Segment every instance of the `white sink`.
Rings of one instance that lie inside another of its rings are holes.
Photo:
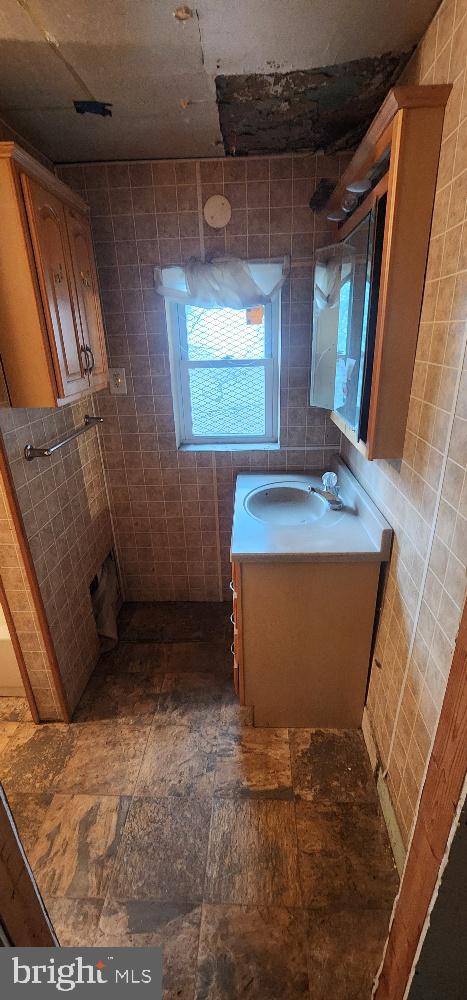
[[[273,482],[251,491],[244,500],[245,509],[253,517],[267,523],[284,526],[293,526],[309,524],[321,518],[326,512],[326,501],[315,493],[310,493],[306,484],[297,480],[283,481]]]
[[[341,510],[332,509],[318,494],[309,492],[309,487],[322,488],[321,473],[279,473],[240,474],[236,481],[235,499],[231,551],[232,558],[241,561],[318,561],[323,562],[384,561],[389,558],[392,530],[340,457],[335,457],[331,464],[338,477],[339,494],[344,503]]]

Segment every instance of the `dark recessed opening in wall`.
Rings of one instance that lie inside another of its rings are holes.
[[[122,603],[122,599],[115,553],[111,549],[103,562],[99,571],[92,579],[89,586],[94,618],[96,623],[96,628],[100,639],[101,651],[105,652],[113,648],[118,640],[117,617]]]

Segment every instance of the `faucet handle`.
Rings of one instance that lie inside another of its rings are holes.
[[[337,477],[336,473],[330,471],[323,474],[322,478],[322,482],[324,487],[326,491],[333,493],[337,495],[338,491],[337,486],[338,477]]]

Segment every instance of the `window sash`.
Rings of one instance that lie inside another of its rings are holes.
[[[258,359],[269,358],[273,358],[273,328],[272,303],[268,303],[263,306],[264,310],[265,347],[264,352]],[[181,360],[190,360],[188,356],[188,336],[186,322],[186,315],[185,306],[177,306],[177,315],[178,321],[177,325],[179,342],[180,356]],[[234,359],[239,361],[242,359]]]
[[[273,389],[274,368],[272,359],[264,359],[244,361],[238,359],[228,361],[218,360],[207,362],[181,360],[180,365],[181,411],[184,434],[183,441],[190,443],[229,443],[266,442],[271,441],[273,432],[273,417],[270,403]],[[192,407],[189,380],[189,370],[199,368],[206,369],[227,368],[234,369],[247,367],[264,369],[265,379],[265,434],[260,436],[232,434],[228,435],[194,435],[192,425]]]
[[[270,304],[265,305],[265,351],[268,356],[255,359],[188,359],[187,354],[185,306],[172,302],[166,302],[169,333],[170,366],[176,431],[177,445],[254,444],[278,443],[279,423],[278,415],[279,405],[279,344],[280,294]],[[263,367],[265,375],[265,434],[261,436],[245,435],[222,435],[202,436],[193,434],[191,394],[189,384],[189,370],[199,368],[236,368]]]

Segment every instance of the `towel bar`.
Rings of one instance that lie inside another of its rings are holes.
[[[50,457],[56,451],[89,429],[103,422],[104,418],[100,417],[90,416],[86,414],[84,417],[84,425],[76,429],[66,436],[57,442],[45,448],[37,448],[28,442],[24,449],[24,453],[26,460],[30,461],[35,458],[44,457]]]

